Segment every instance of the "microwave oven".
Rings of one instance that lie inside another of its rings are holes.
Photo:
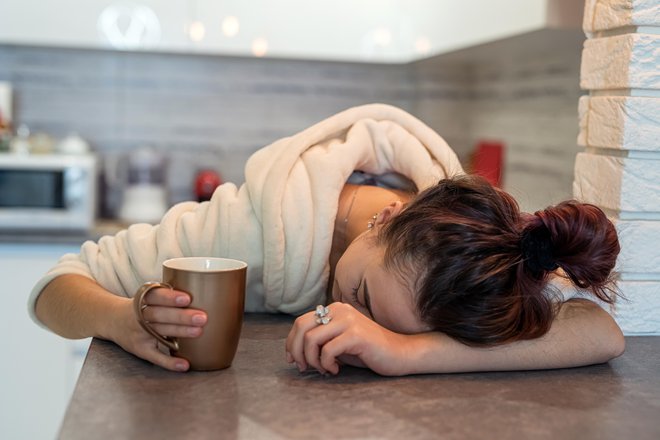
[[[96,211],[97,171],[97,163],[95,155],[34,155],[0,154],[0,230],[47,230],[86,231],[91,229],[94,223]]]

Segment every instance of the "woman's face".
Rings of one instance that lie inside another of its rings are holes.
[[[333,300],[351,304],[359,311],[384,327],[399,333],[419,333],[430,330],[418,317],[414,300],[414,291],[410,282],[405,282],[393,272],[385,268],[383,262],[384,246],[377,244],[376,236],[379,225],[363,233],[351,243],[337,263],[332,294]]]

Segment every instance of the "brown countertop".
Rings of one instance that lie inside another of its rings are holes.
[[[629,337],[625,354],[611,363],[573,369],[519,372],[431,375],[385,378],[366,370],[347,367],[336,377],[323,377],[315,373],[301,374],[284,360],[284,343],[292,318],[284,316],[247,315],[236,359],[229,369],[213,372],[173,373],[162,370],[126,353],[112,343],[94,339],[60,431],[61,439],[205,439],[209,438],[272,439],[332,439],[336,438],[403,439],[441,438],[446,439],[660,439],[660,337]]]

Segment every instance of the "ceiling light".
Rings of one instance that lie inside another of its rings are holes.
[[[430,40],[428,38],[424,37],[418,37],[415,42],[415,49],[416,53],[422,54],[426,54],[430,52],[431,46]]]
[[[240,28],[240,24],[238,18],[234,16],[228,16],[223,19],[222,24],[222,30],[225,36],[230,37],[234,37],[238,33]]]
[[[189,36],[191,40],[195,42],[199,42],[203,40],[205,36],[205,27],[203,23],[199,21],[195,21],[190,24],[189,30]]]
[[[258,57],[262,57],[267,53],[268,49],[268,41],[264,38],[259,37],[261,38],[256,38],[252,43],[252,51],[254,56]]]

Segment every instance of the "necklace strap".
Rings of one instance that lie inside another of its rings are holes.
[[[355,189],[354,189],[349,207],[347,211],[344,219],[343,222],[345,225],[348,223],[349,217],[353,207],[357,194],[358,190],[360,189],[360,185],[356,185]]]
[[[351,199],[348,209],[345,216],[343,220],[343,225],[344,245],[344,249],[348,247],[349,243],[348,238],[348,233],[347,229],[350,215],[356,199],[357,194],[361,186],[357,185],[354,190]]]

